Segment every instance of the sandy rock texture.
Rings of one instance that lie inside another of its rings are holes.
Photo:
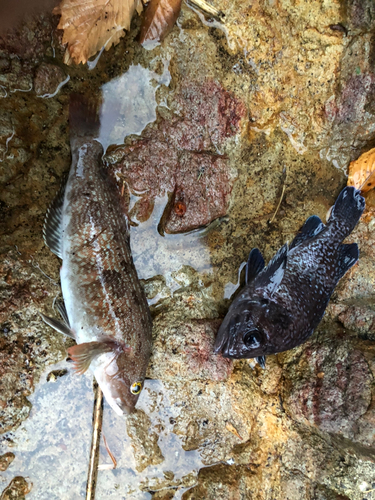
[[[147,51],[136,42],[140,21],[137,17],[122,41],[89,66],[67,67],[62,62],[61,33],[56,32],[57,18],[47,15],[30,20],[0,39],[0,487],[2,499],[74,500],[84,497],[91,430],[92,382],[89,374],[75,378],[65,354],[72,342],[41,323],[39,311],[54,316],[53,301],[59,293],[59,261],[43,244],[42,229],[45,213],[70,166],[68,110],[70,92],[104,96],[101,138],[107,149],[104,161],[116,177],[130,217],[132,254],[153,314],[153,352],[138,408],[126,421],[104,407],[103,433],[118,465],[114,471],[102,440],[96,498],[143,500],[244,500],[375,500],[375,253],[375,220],[373,194],[368,194],[368,209],[347,242],[359,242],[360,260],[341,281],[316,332],[303,346],[267,359],[265,370],[251,360],[230,361],[212,354],[213,341],[235,291],[244,280],[242,269],[252,247],[259,247],[267,262],[282,244],[290,240],[309,215],[316,214],[323,219],[344,185],[348,163],[375,145],[374,81],[375,11],[373,0],[253,0],[210,0],[213,5],[225,13],[224,23],[207,17],[184,4],[176,26],[161,45]]]

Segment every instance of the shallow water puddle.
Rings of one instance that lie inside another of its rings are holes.
[[[72,372],[70,363],[63,361],[53,366],[53,372],[67,370],[65,376],[55,378],[51,375],[51,367],[45,371],[33,395],[29,398],[33,407],[29,417],[15,432],[4,435],[0,455],[11,451],[16,457],[7,470],[1,473],[0,486],[2,490],[17,476],[25,477],[33,486],[27,498],[42,500],[72,500],[85,497],[89,451],[91,440],[91,427],[93,400],[92,381],[91,375],[76,376]],[[142,489],[155,491],[162,488],[167,476],[177,487],[185,480],[190,488],[195,482],[195,477],[202,465],[198,451],[184,451],[178,437],[171,432],[173,419],[178,417],[179,409],[170,405],[167,392],[161,382],[148,380],[137,406],[137,412],[144,412],[151,425],[146,429],[150,437],[155,432],[159,438],[154,443],[160,450],[157,464],[145,467],[141,472],[137,472],[137,464],[134,459],[132,441],[127,432],[127,417],[119,417],[105,404],[104,410],[103,431],[109,446],[117,461],[117,469],[99,471],[96,498],[104,498],[144,500],[152,497]],[[100,464],[112,464],[101,439]],[[133,424],[137,426],[137,416]]]
[[[126,73],[117,78],[115,78],[102,86],[102,93],[103,101],[100,113],[100,131],[99,140],[102,144],[105,151],[109,145],[122,144],[126,136],[133,134],[140,134],[148,124],[154,122],[156,118],[156,92],[159,86],[163,84],[167,86],[169,85],[171,78],[168,68],[169,64],[168,59],[162,60],[164,68],[161,75],[139,65],[131,65]]]
[[[167,234],[161,235],[158,230],[158,226],[165,207],[168,202],[168,196],[157,198],[153,212],[149,219],[135,227],[131,227],[131,248],[138,275],[140,279],[149,279],[156,275],[171,276],[171,273],[176,272],[184,266],[189,266],[200,272],[210,272],[211,268],[210,259],[210,252],[205,242],[203,230],[201,232],[197,231],[181,234]]]

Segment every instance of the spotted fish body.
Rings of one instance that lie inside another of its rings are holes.
[[[66,311],[66,332],[75,338],[77,345],[67,350],[76,364],[77,371],[82,373],[90,366],[110,406],[119,414],[130,413],[136,404],[145,376],[151,350],[151,318],[146,298],[140,284],[132,259],[129,241],[129,227],[115,183],[102,164],[103,148],[96,139],[99,125],[96,113],[79,95],[71,99],[70,114],[72,165],[66,185],[59,194],[47,215],[45,229],[45,239],[48,245],[63,261],[60,273],[62,290]],[[56,328],[56,321],[44,316],[47,322]],[[59,330],[64,331],[63,325],[57,325]]]
[[[326,225],[316,216],[309,217],[290,245],[284,245],[266,267],[259,250],[253,249],[250,254],[246,270],[246,285],[231,305],[218,333],[215,345],[215,352],[230,358],[255,358],[263,366],[267,355],[289,350],[305,342],[318,325],[323,316],[329,300],[338,282],[348,270],[357,262],[359,255],[357,244],[342,244],[343,240],[351,233],[364,210],[365,202],[359,191],[352,187],[347,187],[339,195]]]

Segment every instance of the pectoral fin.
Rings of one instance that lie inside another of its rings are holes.
[[[118,356],[121,352],[131,351],[131,347],[123,346],[118,342],[110,338],[105,338],[101,341],[96,341],[78,344],[69,348],[68,353],[71,359],[73,360],[75,369],[77,374],[81,374],[85,373],[94,359],[104,353],[113,352],[114,356]]]
[[[40,313],[42,320],[57,331],[74,339],[75,339],[75,336],[73,332],[69,327],[69,326],[62,322],[54,318],[49,317],[44,315],[45,314]]]

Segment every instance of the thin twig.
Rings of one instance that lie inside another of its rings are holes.
[[[107,443],[107,441],[105,437],[104,432],[102,435],[105,447],[113,463],[113,468],[114,470],[117,466],[117,462]]]
[[[218,10],[204,0],[188,0],[188,3],[190,3],[205,13],[214,17],[218,19],[222,19],[225,16],[223,12]]]
[[[95,396],[93,414],[93,421],[92,440],[91,444],[89,465],[86,492],[86,500],[95,500],[95,494],[99,457],[99,448],[102,425],[103,413],[103,394],[98,384],[95,382],[94,388]]]
[[[282,202],[285,192],[287,176],[288,176],[288,166],[286,166],[285,176],[281,194],[279,202],[276,208],[275,212],[273,216],[269,222],[270,225],[274,220],[276,216]]]

